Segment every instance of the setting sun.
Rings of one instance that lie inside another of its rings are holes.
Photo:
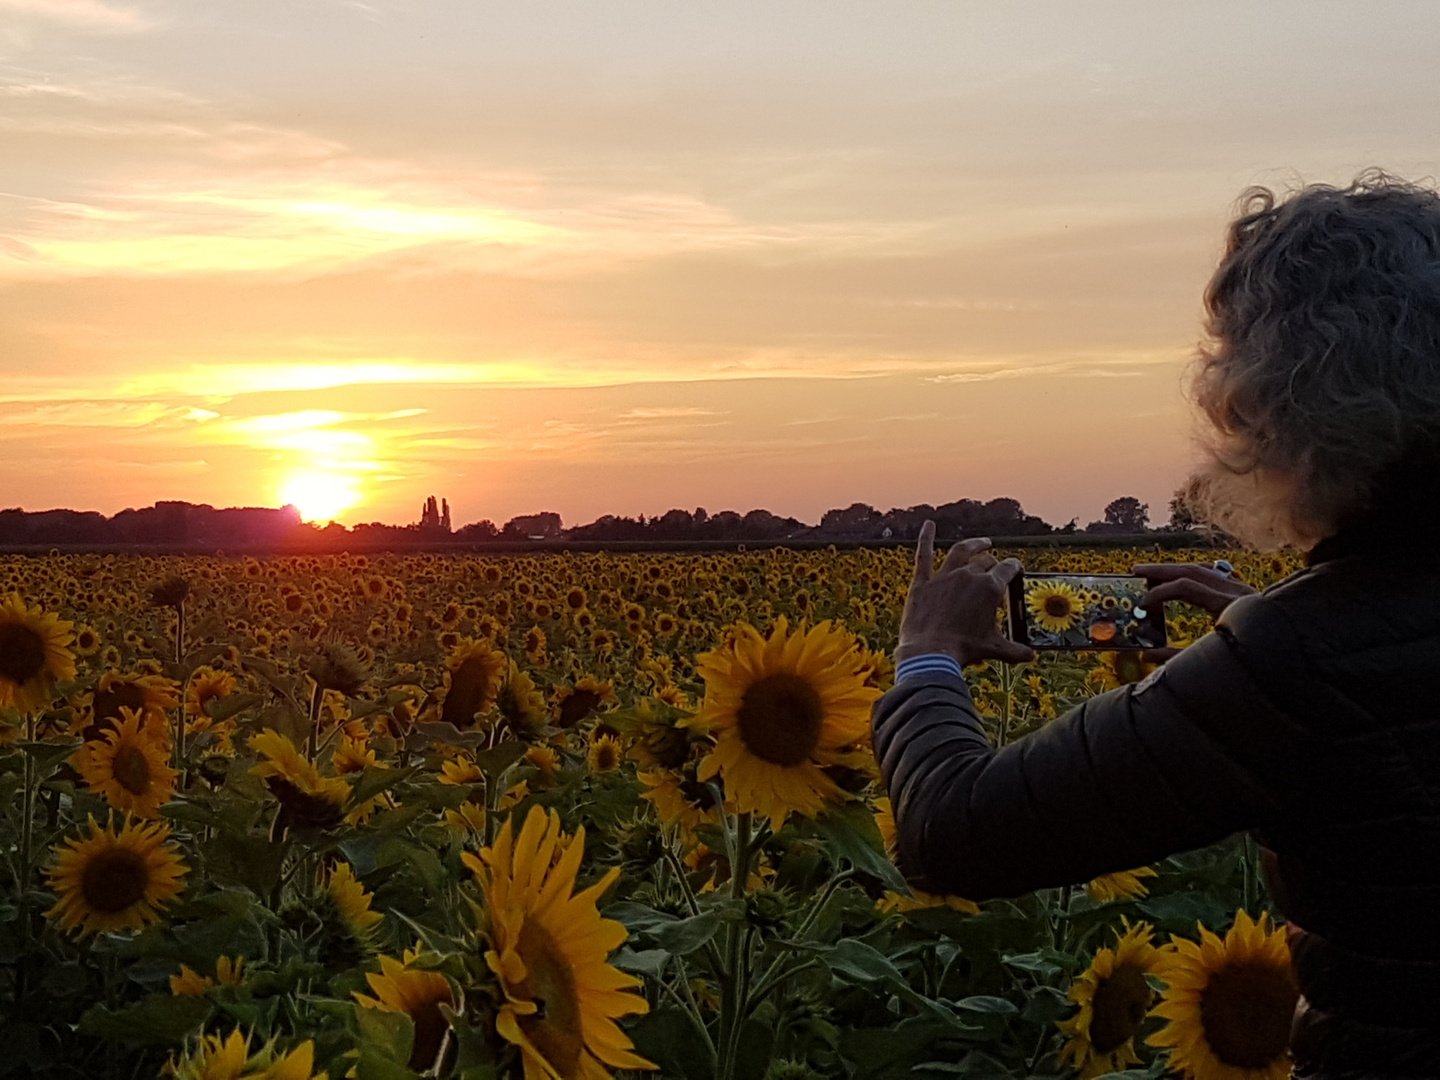
[[[292,474],[280,489],[280,502],[295,506],[304,521],[323,522],[333,520],[342,512],[358,503],[361,499],[354,477],[315,471],[303,471]]]

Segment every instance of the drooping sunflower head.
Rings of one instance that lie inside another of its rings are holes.
[[[603,705],[614,705],[617,701],[613,682],[588,675],[582,677],[572,686],[562,686],[554,693],[555,723],[562,728],[573,727],[594,713]]]
[[[534,681],[513,661],[509,661],[507,677],[498,692],[496,705],[505,725],[518,738],[529,741],[539,737],[548,722],[549,715],[544,696],[536,687]]]
[[[508,669],[508,658],[485,641],[461,639],[446,659],[441,707],[441,720],[461,729],[474,727],[478,716],[494,706],[504,676]]]
[[[584,853],[584,829],[571,838],[563,836],[558,815],[534,806],[516,836],[511,819],[503,825],[493,847],[461,856],[476,876],[485,897],[490,947],[484,959],[499,980],[506,999],[497,1018],[497,1033],[519,1049],[527,1080],[606,1077],[606,1068],[652,1069],[656,1066],[632,1052],[633,1044],[615,1022],[615,1017],[648,1011],[646,999],[627,991],[641,981],[610,966],[607,956],[628,937],[623,924],[601,917],[595,904],[621,873],[614,867],[591,887],[575,893],[575,881]]]
[[[75,678],[76,670],[71,645],[73,638],[72,624],[36,606],[29,606],[18,594],[9,594],[0,600],[0,709],[12,708],[22,712],[35,712],[49,705],[57,681]]]
[[[790,811],[814,817],[829,802],[843,801],[844,793],[823,770],[827,766],[848,764],[854,747],[863,743],[868,729],[870,705],[881,693],[866,683],[867,675],[854,636],[825,622],[810,629],[791,632],[783,616],[767,638],[747,623],[735,627],[726,645],[697,657],[696,666],[707,687],[703,707],[693,723],[714,733],[717,747],[702,762],[697,778],[704,782],[719,773],[738,810],[767,816],[776,830]]]
[[[1168,984],[1155,1014],[1169,1022],[1147,1040],[1151,1045],[1170,1048],[1170,1067],[1188,1077],[1257,1080],[1284,1080],[1290,1075],[1289,1036],[1299,992],[1293,975],[1285,930],[1272,928],[1268,914],[1255,921],[1242,909],[1223,940],[1201,925],[1199,943],[1177,938],[1161,961],[1160,974]]]
[[[142,929],[160,920],[160,910],[183,890],[180,880],[188,871],[175,845],[169,841],[170,827],[163,823],[126,822],[117,834],[110,821],[103,830],[91,816],[88,837],[67,840],[64,846],[54,849],[52,864],[47,873],[59,900],[45,915],[58,921],[64,931],[79,930],[82,937],[92,933]]]
[[[88,741],[101,739],[105,730],[115,727],[121,718],[121,709],[130,709],[143,715],[146,723],[153,733],[168,741],[170,735],[166,713],[179,703],[179,686],[174,681],[159,675],[142,673],[125,674],[110,671],[101,675],[92,691],[81,699],[82,711],[87,720],[81,734]]]
[[[353,790],[348,782],[340,778],[322,776],[314,765],[303,757],[289,739],[273,729],[267,729],[251,737],[248,745],[263,757],[249,772],[262,778],[281,805],[280,817],[285,825],[306,829],[328,828],[338,823],[343,816],[343,808]]]
[[[1151,867],[1142,867],[1129,871],[1122,871],[1097,877],[1086,884],[1086,891],[1090,898],[1098,903],[1110,903],[1122,900],[1142,898],[1148,894],[1148,889],[1141,879],[1154,877],[1158,875]]]
[[[208,720],[207,706],[212,701],[225,698],[236,689],[235,677],[227,671],[206,666],[201,666],[195,670],[191,677],[185,699],[185,711],[190,718]]]
[[[1083,1080],[1118,1071],[1141,1063],[1133,1042],[1151,1008],[1153,993],[1147,977],[1156,973],[1161,954],[1152,944],[1153,928],[1140,922],[1120,936],[1114,948],[1104,947],[1097,950],[1089,968],[1078,976],[1067,995],[1080,1009],[1074,1016],[1057,1024],[1061,1032],[1070,1037],[1061,1052],[1061,1059],[1079,1070]]]
[[[443,1047],[450,1024],[439,1006],[456,1006],[456,995],[449,980],[439,972],[413,966],[414,952],[409,952],[403,962],[389,956],[379,956],[380,973],[367,973],[366,980],[375,996],[371,997],[356,992],[352,995],[362,1007],[405,1013],[414,1023],[415,1033],[409,1068],[420,1072],[433,1067]]]
[[[1069,629],[1078,622],[1086,606],[1087,595],[1065,582],[1052,582],[1041,578],[1026,582],[1025,595],[1026,604],[1035,621],[1042,629],[1052,632],[1062,632]]]
[[[362,952],[371,950],[384,920],[383,913],[371,910],[372,896],[356,877],[349,863],[340,861],[328,875],[325,885],[325,895],[343,927],[352,941]]]
[[[1158,665],[1143,660],[1141,651],[1135,650],[1101,652],[1099,656],[1100,666],[1091,671],[1088,677],[1108,690],[1140,681],[1156,669]]]
[[[142,715],[127,707],[122,707],[119,726],[103,730],[103,738],[84,743],[71,760],[89,787],[100,794],[115,810],[142,818],[152,819],[159,816],[159,809],[174,794],[177,772],[167,763],[168,751],[165,744],[146,723]]]

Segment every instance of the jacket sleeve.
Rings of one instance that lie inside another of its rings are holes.
[[[1255,597],[1233,603],[1214,630],[1141,682],[1095,697],[1040,730],[996,751],[988,740],[962,677],[935,673],[903,681],[876,703],[873,715],[874,743],[896,818],[899,865],[909,880],[925,890],[980,900],[1088,880],[1099,875],[1143,866],[1171,854],[1210,844],[1234,832],[1267,825],[1283,796],[1282,763],[1289,761],[1302,736],[1254,676],[1276,660],[1276,648],[1248,649],[1243,641],[1285,638],[1284,619]]]

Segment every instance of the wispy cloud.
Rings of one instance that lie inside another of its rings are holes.
[[[129,8],[118,7],[95,0],[0,0],[0,12],[8,11],[87,30],[111,32],[134,32],[147,29],[151,23],[139,13]]]

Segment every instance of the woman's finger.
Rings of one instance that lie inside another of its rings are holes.
[[[941,573],[951,572],[970,563],[973,558],[983,552],[991,546],[990,538],[970,538],[956,542],[949,550],[941,568]]]
[[[934,545],[935,525],[933,521],[927,520],[921,526],[917,542],[913,580],[916,585],[929,581],[933,574],[934,564]]]
[[[1211,564],[1182,563],[1171,564],[1135,564],[1131,570],[1132,575],[1143,577],[1149,580],[1165,582],[1186,579],[1207,583],[1231,580],[1230,576],[1217,571]]]
[[[1169,601],[1176,600],[1190,603],[1212,612],[1220,611],[1233,600],[1234,596],[1219,590],[1205,583],[1189,578],[1178,578],[1153,587],[1144,597],[1143,604],[1146,608],[1151,608]]]

